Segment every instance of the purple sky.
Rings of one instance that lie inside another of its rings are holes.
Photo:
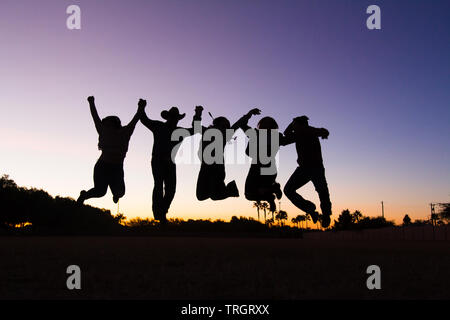
[[[214,115],[226,115],[232,122],[253,107],[260,107],[265,115],[274,116],[282,129],[296,116],[307,114],[312,125],[330,129],[330,138],[322,143],[326,169],[336,218],[342,209],[360,210],[366,215],[378,215],[383,199],[388,218],[400,220],[406,212],[413,218],[423,218],[429,213],[429,202],[448,202],[450,195],[449,107],[450,93],[450,6],[448,1],[243,1],[170,1],[41,1],[1,0],[0,5],[0,78],[1,154],[0,171],[9,174],[21,185],[43,188],[54,194],[77,197],[80,190],[92,186],[92,168],[98,156],[96,132],[90,117],[86,96],[95,94],[100,116],[117,115],[126,123],[133,116],[139,97],[149,100],[147,112],[150,117],[160,120],[160,111],[174,105],[188,114],[182,125],[189,126],[195,104],[201,104]],[[127,192],[120,209],[129,217],[151,217],[151,192],[153,185],[150,167],[150,152],[153,141],[152,133],[138,124],[125,164]],[[228,219],[233,215],[256,215],[250,204],[244,197],[217,202],[198,202],[195,197],[195,186],[199,165],[183,164],[178,166],[178,190],[169,216]],[[296,166],[295,147],[289,146],[280,151],[279,183],[284,184]],[[371,31],[366,28],[366,7],[376,3],[381,7],[382,30]],[[75,3],[81,7],[82,30],[66,29],[66,7]],[[228,165],[227,180],[236,179],[242,195],[248,165]],[[116,210],[109,193],[105,198],[87,202],[94,205]],[[300,213],[283,197],[282,206],[291,217]],[[318,200],[309,184],[303,192],[308,198]],[[210,124],[205,115],[203,124]]]

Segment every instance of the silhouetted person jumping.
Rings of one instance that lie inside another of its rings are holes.
[[[161,222],[166,222],[166,216],[175,195],[176,189],[176,168],[175,159],[171,157],[176,155],[184,136],[180,137],[178,141],[172,141],[172,133],[176,130],[181,128],[177,126],[179,121],[185,117],[185,114],[180,114],[178,107],[173,107],[168,110],[161,111],[161,117],[166,120],[165,122],[149,119],[143,110],[140,115],[140,120],[147,128],[151,130],[154,136],[154,142],[152,152],[152,158],[151,163],[154,182],[154,187],[152,197],[152,210],[155,219]]]
[[[302,116],[294,119],[292,123],[287,127],[284,133],[285,137],[291,142],[295,142],[298,156],[298,161],[299,166],[290,177],[284,188],[284,193],[296,207],[311,215],[314,224],[318,219],[318,215],[315,204],[305,199],[300,195],[296,191],[310,181],[312,181],[320,199],[322,215],[322,225],[325,229],[330,225],[331,207],[330,197],[324,169],[320,142],[318,138],[327,139],[329,135],[328,130],[323,128],[315,128],[308,125],[308,117]]]
[[[208,127],[201,127],[202,139],[200,143],[199,156],[202,160],[197,182],[196,195],[198,200],[202,201],[207,199],[218,200],[222,200],[231,197],[239,197],[239,192],[236,183],[234,180],[225,185],[225,175],[226,177],[225,166],[224,151],[226,144],[232,139],[233,133],[247,123],[251,116],[260,113],[259,109],[254,108],[232,125],[227,118],[223,117],[214,118],[212,125]],[[211,143],[218,143],[211,137],[211,141],[206,141],[203,138],[208,132],[208,130],[217,129],[221,134],[220,149],[221,155],[215,153],[216,149],[212,149],[210,154],[204,150],[211,150]],[[197,106],[194,121],[201,121],[201,115],[204,107]],[[210,155],[212,159],[206,159]]]
[[[125,190],[123,163],[128,149],[129,141],[139,119],[139,113],[143,111],[146,104],[145,100],[139,100],[138,107],[138,111],[129,124],[123,127],[119,118],[115,116],[109,116],[101,120],[96,109],[94,97],[90,96],[88,100],[92,117],[99,136],[98,148],[102,151],[101,155],[94,168],[94,188],[87,191],[81,191],[77,202],[82,204],[86,199],[103,197],[106,193],[109,186],[113,195],[113,200],[116,204],[120,198],[124,196]]]
[[[258,123],[257,128],[252,128],[246,124],[242,127],[249,139],[246,151],[246,155],[253,159],[245,183],[245,196],[247,200],[254,201],[267,201],[270,206],[270,211],[276,211],[275,198],[281,199],[282,195],[280,184],[276,182],[277,173],[275,157],[279,150],[279,147],[288,143],[283,134],[278,131],[278,123],[271,117],[264,117]],[[277,134],[278,146],[273,146],[271,134]],[[260,149],[265,143],[266,151],[263,157],[266,159],[262,159]],[[264,172],[268,170],[270,167],[271,171]],[[252,152],[249,149],[254,148]]]

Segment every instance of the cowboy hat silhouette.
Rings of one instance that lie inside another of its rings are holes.
[[[161,117],[166,120],[172,119],[179,120],[183,119],[185,117],[185,113],[181,114],[180,113],[178,108],[176,107],[172,107],[168,110],[165,110],[161,112]]]

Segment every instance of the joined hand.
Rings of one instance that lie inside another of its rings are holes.
[[[147,104],[147,101],[143,99],[139,99],[138,106],[140,108],[145,108]]]

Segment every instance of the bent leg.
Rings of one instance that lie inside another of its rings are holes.
[[[245,196],[247,200],[261,200],[268,201],[273,198],[274,193],[279,200],[282,195],[281,191],[280,186],[276,181],[277,174],[267,175],[261,175],[261,166],[253,164],[250,169],[246,179],[245,186]]]
[[[303,167],[298,167],[291,176],[286,184],[284,188],[284,193],[289,200],[298,208],[305,212],[310,213],[315,211],[316,207],[313,203],[305,199],[299,194],[298,195],[297,190],[303,186],[311,180],[311,174],[308,169],[302,168]]]
[[[235,180],[225,185],[225,168],[224,164],[215,164],[208,166],[208,170],[206,178],[208,181],[207,185],[209,186],[209,194],[211,199],[216,201],[219,200],[223,200],[229,197],[235,197],[239,195],[239,194]]]
[[[108,186],[108,171],[107,164],[101,161],[97,161],[97,162],[94,168],[94,172],[93,176],[94,182],[94,188],[91,189],[84,193],[83,200],[86,200],[92,198],[97,198],[102,197],[106,194]]]
[[[222,200],[226,199],[230,197],[237,197],[239,196],[239,192],[235,181],[234,180],[232,181],[226,185],[224,184],[226,183],[218,183],[220,184],[214,186],[213,188],[213,192],[211,194],[211,199],[216,201],[218,200]]]
[[[224,164],[213,164],[208,167],[208,177],[210,189],[210,196],[212,200],[222,200],[228,197],[227,187],[225,184],[225,168]]]

